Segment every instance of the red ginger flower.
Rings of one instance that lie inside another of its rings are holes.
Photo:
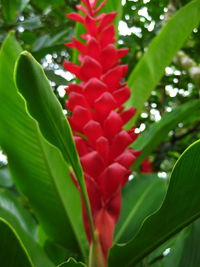
[[[64,62],[64,68],[77,76],[82,81],[78,84],[70,84],[66,90],[69,95],[66,105],[68,109],[72,112],[72,117],[68,118],[70,124],[72,128],[76,145],[84,172],[85,179],[91,207],[94,226],[98,233],[102,251],[106,260],[108,249],[112,247],[112,242],[114,229],[120,214],[121,200],[121,189],[127,181],[130,173],[130,166],[139,154],[138,151],[134,151],[127,147],[138,137],[133,130],[125,131],[123,127],[135,113],[134,107],[126,110],[123,105],[130,96],[130,90],[125,83],[121,83],[122,78],[126,75],[128,66],[120,64],[121,58],[128,53],[128,49],[118,49],[114,46],[115,40],[115,32],[114,25],[110,23],[115,19],[117,12],[104,13],[97,15],[106,2],[105,0],[97,7],[97,0],[82,0],[83,5],[77,5],[77,9],[81,10],[83,15],[76,13],[67,14],[67,17],[83,24],[87,31],[81,37],[86,41],[82,42],[75,38],[71,42],[66,44],[67,47],[73,48],[79,50],[79,56],[80,66],[70,62]],[[84,223],[89,242],[91,242],[91,236],[88,219],[85,211],[83,208]]]

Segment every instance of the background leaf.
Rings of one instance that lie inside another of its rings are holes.
[[[143,108],[145,102],[149,97],[152,91],[155,87],[161,78],[164,72],[165,68],[169,65],[176,53],[181,47],[194,28],[197,27],[200,21],[200,0],[194,0],[178,11],[169,21],[163,28],[159,34],[155,37],[149,46],[147,51],[134,69],[131,73],[128,80],[128,86],[131,88],[132,96],[125,105],[128,107],[132,106],[137,109],[137,113],[131,121],[127,125],[127,127],[131,126],[138,116]]]
[[[2,10],[3,15],[5,20],[9,23],[11,23],[15,22],[15,21],[18,16],[23,10],[29,2],[31,0],[1,0]]]
[[[56,74],[55,73],[53,70],[46,70],[45,73],[48,79],[51,81],[55,82],[57,86],[61,85],[65,85],[67,84],[67,80],[61,76]]]
[[[0,170],[0,186],[6,187],[10,188],[9,187],[13,186],[13,183],[9,172],[7,168],[6,167],[2,167]]]
[[[159,122],[156,122],[150,125],[150,127],[139,135],[138,139],[132,145],[134,149],[142,151],[140,155],[139,155],[133,165],[134,168],[137,168],[140,164],[161,142],[165,140],[170,130],[172,130],[179,124],[177,123],[183,122],[188,120],[188,114],[190,115],[189,118],[194,115],[199,113],[200,111],[200,100],[194,100],[179,106],[172,111],[168,113],[165,113]]]
[[[196,219],[200,216],[200,198],[199,189],[200,165],[200,140],[190,146],[182,155],[177,162],[173,170],[169,186],[166,197],[160,209],[146,220],[138,233],[131,241],[124,245],[116,245],[111,250],[109,260],[109,266],[114,266],[119,265],[128,266],[131,264],[136,263],[153,250]]]

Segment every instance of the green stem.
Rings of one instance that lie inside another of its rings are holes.
[[[88,267],[107,267],[107,263],[105,258],[104,257],[99,240],[98,233],[96,230],[94,233],[95,241],[91,243],[90,247],[89,258],[89,262]]]

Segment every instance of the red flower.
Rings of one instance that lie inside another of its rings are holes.
[[[83,169],[91,207],[94,225],[99,234],[99,238],[101,246],[105,259],[107,258],[108,249],[112,247],[112,243],[114,228],[119,217],[121,204],[121,189],[127,181],[130,173],[130,167],[139,153],[127,147],[136,139],[137,135],[133,130],[125,131],[123,127],[135,113],[134,107],[126,110],[123,105],[130,96],[130,89],[121,81],[127,72],[128,66],[120,64],[122,58],[128,53],[128,49],[118,49],[114,46],[115,40],[115,34],[114,25],[110,23],[115,19],[117,12],[97,14],[107,1],[103,1],[97,8],[97,0],[82,0],[83,5],[77,5],[77,9],[81,10],[83,15],[76,13],[67,14],[68,17],[84,25],[86,32],[81,36],[84,41],[73,38],[71,42],[66,44],[67,47],[73,48],[79,50],[79,56],[80,66],[70,62],[64,62],[65,69],[76,75],[77,78],[82,81],[78,84],[70,84],[66,90],[69,95],[66,105],[68,109],[72,112],[72,117],[68,118],[74,134],[75,141]],[[91,236],[87,216],[85,210],[83,211],[85,227],[89,241],[91,241]]]

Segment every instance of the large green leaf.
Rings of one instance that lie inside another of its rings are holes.
[[[133,165],[135,169],[167,136],[170,130],[172,130],[177,126],[179,122],[183,122],[188,119],[188,114],[190,114],[190,116],[197,114],[200,112],[200,100],[193,100],[178,107],[173,110],[172,112],[164,114],[160,121],[158,122],[153,123],[147,130],[140,134],[138,138],[133,144],[134,149],[142,151],[138,158],[136,160]]]
[[[161,78],[164,72],[165,68],[169,65],[176,53],[181,47],[194,28],[197,27],[200,21],[200,0],[194,0],[179,10],[163,28],[161,31],[154,39],[151,43],[147,51],[134,69],[131,73],[128,80],[128,84],[132,92],[132,96],[127,103],[127,107],[133,106],[137,109],[137,113],[135,117],[126,126],[132,126],[137,117],[143,108],[144,103],[149,97],[152,91],[155,87]]]
[[[19,267],[24,266],[29,267],[42,267],[46,266],[51,267],[55,266],[47,257],[42,249],[36,241],[37,225],[28,213],[23,209],[15,198],[11,193],[5,191],[0,193],[0,234],[1,238],[0,247],[0,258],[1,266],[10,267]]]
[[[58,147],[62,153],[64,158],[69,165],[72,169],[79,183],[83,198],[87,209],[91,224],[92,224],[92,218],[90,210],[90,206],[85,183],[83,175],[82,169],[73,139],[71,129],[67,120],[63,113],[62,108],[58,100],[54,94],[47,78],[42,68],[36,60],[27,52],[23,52],[20,57],[17,63],[16,70],[16,83],[18,88],[20,92],[26,100],[28,109],[31,115],[38,121],[40,129],[46,139],[52,144]]]
[[[20,57],[17,63],[16,68],[16,84],[19,91],[27,101],[27,106],[30,113],[34,118],[38,121],[40,129],[43,135],[49,142],[58,147],[61,151],[65,159],[73,168],[77,176],[77,178],[82,177],[82,172],[78,156],[75,147],[73,139],[71,130],[67,120],[64,115],[60,104],[53,92],[48,80],[44,73],[42,68],[31,55],[27,52],[23,52]]]
[[[160,207],[166,192],[166,180],[158,178],[157,174],[144,174],[136,177],[128,183],[125,187],[122,192],[122,206],[120,218],[118,223],[116,227],[115,236],[115,241],[123,243],[129,241],[131,237],[133,237],[137,232],[144,219],[149,215],[156,211]]]
[[[11,23],[15,22],[15,21],[20,13],[20,12],[24,11],[23,10],[26,6],[30,0],[1,0],[2,10],[3,16],[4,18],[7,22]]]
[[[136,263],[168,239],[199,217],[200,217],[200,199],[199,188],[200,166],[200,140],[191,145],[182,155],[177,162],[173,170],[169,186],[166,197],[160,209],[151,216],[147,218],[137,235],[129,242],[123,245],[116,245],[111,250],[109,258],[109,266],[129,266],[132,264]]]
[[[21,50],[12,33],[7,38],[2,47],[0,54],[0,103],[1,109],[0,132],[0,143],[8,157],[9,165],[15,183],[18,188],[29,200],[34,210],[39,221],[50,238],[71,249],[77,251],[81,250],[82,254],[86,257],[87,242],[84,230],[81,213],[81,203],[79,193],[71,179],[68,173],[69,169],[60,151],[43,137],[39,129],[38,123],[28,114],[24,100],[17,92],[12,76],[15,62]]]
[[[187,235],[181,236],[180,237],[177,241],[174,248],[171,251],[169,255],[164,258],[162,263],[164,267],[172,266],[175,267],[186,267],[190,266],[194,267],[198,267],[200,262],[200,221],[199,219],[195,222],[189,227]]]

